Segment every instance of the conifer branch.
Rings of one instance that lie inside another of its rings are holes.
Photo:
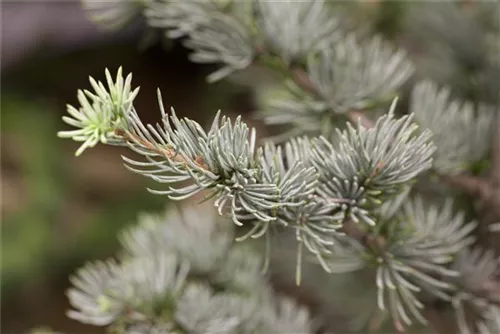
[[[500,174],[500,154],[494,152],[500,152],[500,129],[500,122],[498,121],[498,117],[495,117],[497,124],[495,128],[495,135],[493,136],[492,155],[491,178],[492,178],[491,182],[488,180],[478,176],[469,175],[464,173],[456,174],[439,174],[440,178],[452,186],[473,197],[479,196],[484,203],[490,200],[494,191],[493,186],[495,183],[494,178],[497,172]],[[354,122],[359,119],[362,124],[367,127],[371,127],[373,123],[363,115],[363,113],[355,110],[348,113],[350,121]],[[422,83],[421,86],[417,86],[414,90],[424,89],[423,86],[429,83]],[[413,110],[417,111],[418,107],[413,106]],[[426,97],[420,96],[419,99],[430,98]],[[431,89],[437,89],[434,85]],[[497,165],[495,165],[495,161],[497,161]],[[415,95],[419,93],[414,93]],[[494,166],[499,166],[498,168]]]
[[[348,236],[367,248],[379,252],[385,248],[386,242],[385,238],[380,235],[376,236],[371,233],[367,231],[363,231],[355,222],[350,219],[343,220],[341,231],[345,233]]]
[[[130,90],[130,76],[124,81],[120,71],[115,83],[106,72],[109,89],[91,79],[95,92],[79,92],[79,109],[69,106],[65,121],[78,129],[61,132],[61,136],[84,142],[77,154],[97,143],[127,145],[147,161],[124,158],[127,168],[168,186],[166,190],[151,190],[175,200],[181,200],[208,189],[220,214],[229,216],[236,225],[251,227],[238,241],[265,236],[278,224],[295,232],[297,245],[296,278],[300,282],[301,267],[306,251],[328,272],[354,271],[368,265],[374,266],[378,308],[389,313],[398,330],[416,320],[426,324],[420,293],[424,291],[436,298],[451,302],[457,311],[459,325],[463,326],[463,309],[472,305],[483,317],[496,305],[485,294],[495,292],[490,274],[498,267],[489,255],[464,254],[449,268],[456,254],[473,243],[474,222],[466,223],[463,215],[453,213],[451,200],[441,208],[424,205],[423,200],[406,198],[410,183],[421,173],[431,168],[451,185],[483,200],[490,200],[498,183],[467,174],[469,163],[481,160],[489,149],[492,113],[467,103],[458,103],[449,99],[450,91],[426,82],[415,86],[409,115],[397,119],[394,115],[395,98],[388,113],[374,122],[364,113],[391,98],[414,71],[403,51],[395,49],[379,37],[363,40],[356,34],[338,34],[339,20],[330,16],[324,1],[233,1],[229,0],[191,1],[140,1],[140,9],[151,26],[164,29],[169,38],[185,37],[182,42],[191,50],[190,59],[195,62],[220,64],[220,68],[208,77],[210,83],[253,65],[262,65],[282,73],[285,83],[279,99],[269,99],[268,123],[294,125],[294,134],[325,135],[312,138],[294,138],[282,145],[268,144],[256,148],[254,132],[239,118],[234,122],[218,113],[208,131],[192,120],[177,117],[173,109],[167,115],[159,95],[161,122],[153,126],[142,123],[132,103],[138,90]],[[179,288],[187,278],[185,269],[158,278],[169,283],[164,287],[176,298],[183,294],[178,307],[186,312],[176,318],[176,324],[193,332],[201,328],[191,325],[197,317],[205,318],[206,314],[196,312],[197,300],[205,300],[205,309],[218,309],[219,299],[212,298],[212,288],[200,287]],[[150,262],[137,261],[135,269],[151,272],[156,265],[162,268],[178,267],[178,256],[171,259],[150,257]],[[123,309],[118,301],[108,297],[106,306],[112,306],[97,322],[107,322]],[[94,278],[111,276],[122,267],[113,263],[106,268],[87,268]],[[500,162],[498,126],[494,135],[492,177]],[[86,320],[102,304],[91,295],[92,302],[76,316]],[[338,114],[349,119],[345,130],[334,132],[331,122]],[[285,301],[279,306],[305,324],[306,317]],[[138,13],[135,6],[128,5],[121,8],[120,15],[129,18]],[[109,7],[105,6],[104,22],[122,26],[123,20],[111,20]],[[72,291],[75,304],[87,297],[84,291]],[[133,282],[143,279],[125,270],[121,273]],[[453,138],[440,132],[444,127],[457,131]],[[79,281],[79,289],[96,293],[85,282]],[[227,321],[222,332],[235,329],[233,321]],[[242,305],[231,297],[224,300],[229,304]],[[425,129],[418,132],[413,117]],[[429,142],[433,131],[437,149]],[[486,326],[486,319],[479,319],[477,326]],[[139,250],[144,248],[134,244],[128,248]],[[223,276],[231,276],[226,267]]]
[[[116,129],[115,132],[116,136],[121,137],[125,139],[125,141],[143,146],[152,152],[156,153],[161,156],[165,157],[166,159],[170,159],[176,162],[187,164],[188,160],[181,155],[176,153],[173,149],[169,148],[156,146],[151,142],[134,134],[127,130],[121,129]],[[197,166],[206,171],[209,171],[208,166],[204,162],[202,156],[197,156],[193,161]]]
[[[69,279],[73,285],[67,292],[72,308],[68,313],[69,317],[84,323],[100,326],[110,326],[118,332],[137,333],[208,332],[227,333],[235,332],[276,333],[288,333],[294,330],[299,330],[304,333],[311,333],[313,328],[308,310],[289,299],[274,292],[269,283],[261,274],[261,260],[255,253],[234,245],[231,240],[232,234],[225,224],[220,224],[213,212],[198,212],[190,209],[182,212],[168,211],[163,215],[140,215],[138,226],[128,228],[120,234],[120,242],[123,250],[119,260],[113,259],[88,263]]]
[[[492,179],[488,179],[468,174],[467,168],[472,163],[484,158],[491,146],[493,161],[492,159],[491,173],[495,173],[499,169],[495,167],[496,151],[499,146],[497,139],[498,120],[494,115],[499,113],[489,105],[480,104],[476,107],[469,101],[456,100],[451,98],[451,90],[428,81],[424,81],[415,85],[412,93],[410,110],[416,114],[416,120],[423,126],[430,129],[433,133],[433,140],[436,144],[437,150],[434,165],[434,170],[447,183],[473,197],[480,197],[481,201],[486,202],[490,201],[493,194],[495,184]],[[453,135],[444,132],[444,128],[454,129]]]
[[[393,119],[394,101],[388,115],[381,117],[371,129],[349,126],[345,132],[338,131],[340,147],[336,148],[325,138],[293,140],[282,146],[268,144],[263,148],[255,148],[255,133],[239,118],[233,123],[218,113],[207,133],[198,123],[188,119],[179,119],[172,108],[170,116],[166,113],[159,91],[158,96],[162,120],[155,126],[143,124],[133,106],[128,104],[125,113],[118,102],[108,103],[104,85],[93,80],[97,95],[88,93],[94,104],[81,100],[80,114],[98,114],[104,112],[121,121],[115,122],[104,121],[114,139],[121,145],[127,144],[132,150],[147,158],[147,163],[123,157],[128,169],[163,183],[171,184],[191,180],[193,184],[179,188],[169,186],[167,190],[149,190],[154,193],[167,195],[170,199],[183,200],[203,190],[210,190],[220,214],[228,214],[239,227],[246,221],[254,226],[250,231],[238,239],[257,238],[269,233],[269,225],[278,223],[296,230],[298,242],[315,255],[324,268],[328,271],[324,258],[330,252],[328,248],[334,241],[344,218],[356,223],[362,222],[372,226],[376,225],[365,205],[378,205],[381,196],[391,196],[399,192],[400,186],[431,166],[431,156],[434,149],[426,132],[412,136],[416,129],[410,118]],[[110,96],[121,95],[121,102],[132,100],[121,91],[130,92],[130,79],[124,87],[122,77],[117,77],[118,93],[111,91]],[[88,133],[92,139],[95,133],[86,129],[86,123],[77,123],[66,117],[69,124],[83,129],[72,131],[81,139],[81,133]],[[76,118],[81,117],[73,111],[77,108],[69,106],[68,111]],[[371,236],[361,238],[376,248]],[[108,84],[111,90],[115,85],[109,78]],[[377,138],[384,138],[384,142],[377,142]]]

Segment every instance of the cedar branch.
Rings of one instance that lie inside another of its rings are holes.
[[[183,163],[187,163],[186,158],[178,153],[171,149],[157,146],[148,141],[141,138],[127,130],[117,129],[114,133],[119,136],[124,138],[126,141],[138,144],[145,147],[149,150],[174,161]],[[203,169],[208,170],[208,165],[204,161],[204,160],[201,156],[197,156],[194,162],[197,166]]]

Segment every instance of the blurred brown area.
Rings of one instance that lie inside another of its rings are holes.
[[[76,89],[89,88],[88,75],[103,81],[105,67],[113,73],[122,65],[125,73],[133,72],[133,85],[142,87],[135,105],[144,121],[156,122],[159,115],[156,96],[157,86],[162,90],[165,105],[174,106],[179,115],[193,118],[205,125],[218,108],[243,113],[248,107],[246,91],[225,84],[207,85],[204,78],[208,69],[197,66],[187,60],[186,51],[179,44],[165,45],[160,34],[153,35],[153,42],[145,49],[140,47],[146,35],[145,25],[139,22],[120,32],[100,32],[85,16],[78,2],[12,2],[2,2],[1,145],[2,282],[1,307],[2,312],[1,333],[18,333],[42,326],[69,333],[96,333],[97,328],[83,325],[66,317],[65,313],[69,306],[64,292],[69,285],[68,276],[86,261],[105,258],[114,254],[118,246],[116,234],[125,225],[134,223],[139,212],[161,210],[168,204],[164,197],[149,194],[145,188],[153,185],[143,177],[129,172],[122,165],[120,155],[133,155],[124,148],[97,146],[77,158],[73,156],[78,144],[57,138],[56,132],[69,127],[61,121],[66,103],[76,104]]]

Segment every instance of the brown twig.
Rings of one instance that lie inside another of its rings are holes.
[[[127,130],[116,129],[115,132],[116,135],[122,137],[127,141],[138,144],[145,147],[149,150],[174,161],[187,164],[187,161],[185,157],[171,149],[160,147],[154,145],[150,142],[142,138],[141,138]],[[208,170],[208,166],[200,155],[193,161],[197,166],[203,169]]]
[[[374,125],[373,121],[372,121],[366,117],[362,111],[357,110],[353,110],[349,112],[348,111],[347,116],[348,118],[352,123],[357,124],[358,121],[360,121],[361,125],[366,128],[372,128]]]
[[[309,77],[307,73],[304,69],[297,67],[291,69],[292,74],[292,78],[297,85],[305,91],[312,95],[316,97],[319,97],[320,95],[318,91]]]
[[[462,191],[468,195],[476,197],[484,201],[488,201],[491,197],[494,191],[492,184],[487,181],[486,179],[472,175],[467,174],[453,175],[446,175],[440,174],[440,178],[447,183],[457,189]]]
[[[434,333],[457,333],[459,329],[457,329],[454,321],[450,321],[447,319],[445,319],[441,311],[435,307],[431,306],[427,307],[423,310],[423,315],[427,320],[430,328],[432,328]]]
[[[376,236],[369,233],[360,229],[356,223],[350,219],[345,219],[340,230],[340,231],[345,233],[348,236],[356,240],[361,244],[379,254],[385,249],[387,243],[384,237],[380,235]]]
[[[477,1],[473,0],[463,0],[459,2],[459,5],[460,9],[465,10],[471,10],[477,7]]]

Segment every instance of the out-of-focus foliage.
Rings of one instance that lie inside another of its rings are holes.
[[[293,126],[285,135],[323,135],[316,138],[294,138],[282,146],[268,144],[257,150],[254,131],[238,118],[234,123],[217,113],[210,129],[206,131],[197,122],[166,112],[160,96],[161,122],[154,126],[144,124],[133,106],[123,117],[112,108],[100,108],[80,102],[87,115],[111,114],[110,119],[121,118],[120,122],[101,121],[102,126],[113,125],[108,133],[117,139],[112,144],[127,145],[146,161],[124,158],[129,169],[161,183],[182,185],[155,192],[180,201],[208,189],[220,214],[226,214],[241,228],[252,226],[238,241],[265,236],[267,255],[273,242],[269,231],[281,226],[294,231],[297,244],[296,281],[300,284],[303,258],[318,262],[327,273],[359,270],[365,265],[376,269],[371,281],[378,287],[377,307],[391,319],[398,330],[417,321],[426,324],[424,301],[435,300],[451,301],[451,295],[464,288],[453,279],[470,279],[471,272],[449,269],[459,250],[472,245],[474,224],[468,224],[461,213],[454,214],[451,200],[439,207],[427,207],[411,187],[429,170],[438,175],[454,176],[469,172],[488,154],[493,134],[491,127],[495,108],[478,87],[489,83],[483,73],[496,64],[481,53],[484,42],[477,33],[477,23],[460,19],[464,4],[440,3],[434,12],[425,4],[410,5],[411,15],[401,3],[384,5],[377,2],[380,18],[392,13],[404,15],[415,26],[429,26],[441,32],[450,50],[426,62],[415,61],[401,48],[394,47],[377,34],[378,29],[396,42],[398,36],[379,21],[366,24],[363,31],[350,32],[348,25],[343,25],[331,6],[322,1],[284,2],[260,1],[189,1],[183,2],[145,1],[143,14],[150,26],[161,29],[172,39],[183,37],[184,45],[193,51],[189,57],[193,62],[213,63],[221,68],[208,77],[209,83],[259,65],[282,76],[282,88],[268,101],[262,98],[264,109],[271,107],[265,118],[269,123]],[[369,114],[387,102],[389,96],[400,93],[413,74],[427,76],[439,82],[454,77],[463,80],[462,87],[440,90],[426,81],[414,87],[408,115],[395,118],[395,99],[387,115]],[[71,121],[70,125],[82,128],[66,134],[76,140],[95,142],[95,133],[87,132],[88,125]],[[456,37],[478,36],[473,49],[463,48]],[[447,21],[457,23],[456,31],[447,30],[437,18],[437,12],[445,13]],[[358,126],[347,125],[344,131],[336,131],[341,114]],[[105,95],[89,93],[95,104],[101,105]],[[452,91],[460,91],[468,102],[459,103]],[[393,18],[392,26],[408,29],[401,20]],[[427,71],[435,65],[442,74]],[[430,141],[432,132],[438,151]],[[448,67],[438,65],[448,59]],[[474,322],[475,326],[484,327],[483,322]],[[495,302],[487,298],[484,302],[488,305]],[[67,112],[78,118],[71,108]]]
[[[437,147],[434,163],[434,168],[441,173],[457,174],[469,169],[472,164],[476,163],[485,157],[491,147],[491,138],[493,133],[495,112],[494,108],[486,104],[482,104],[475,109],[471,101],[452,100],[450,97],[451,93],[449,89],[445,88],[439,89],[433,82],[422,82],[417,84],[413,90],[411,100],[411,111],[415,113],[417,121],[423,126],[430,129],[433,133],[433,140]],[[453,130],[454,136],[450,135]]]
[[[262,265],[258,256],[248,250],[232,245],[231,225],[220,221],[212,210],[207,212],[191,209],[180,212],[171,211],[162,216],[141,215],[138,227],[127,229],[120,237],[126,252],[117,261],[113,259],[91,263],[80,269],[71,279],[73,286],[67,293],[74,309],[67,313],[71,318],[98,326],[110,325],[115,331],[131,333],[162,332],[196,332],[207,331],[211,332],[278,333],[287,333],[291,330],[303,333],[311,332],[312,328],[307,311],[288,299],[274,294],[262,274]]]

